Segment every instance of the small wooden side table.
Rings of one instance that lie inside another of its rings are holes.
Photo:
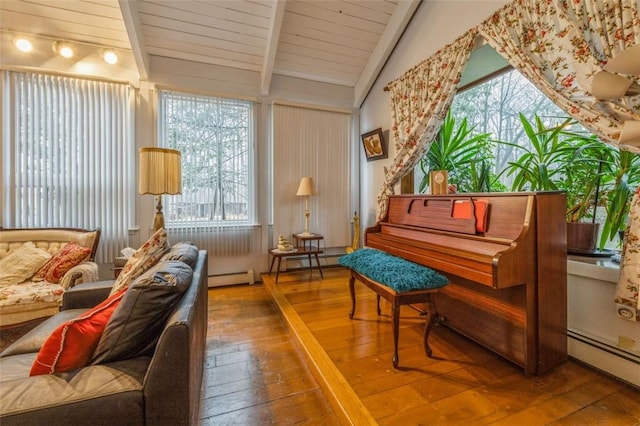
[[[290,251],[282,251],[278,249],[272,249],[268,252],[272,255],[272,260],[270,265],[269,274],[271,274],[274,264],[277,258],[276,279],[275,281],[277,284],[279,276],[281,261],[282,257],[307,257],[309,264],[309,269],[311,275],[313,271],[312,259],[311,256],[315,257],[317,267],[323,279],[323,275],[318,255],[323,253],[323,249],[312,244],[313,241],[319,241],[323,240],[323,236],[318,234],[312,234],[309,236],[302,236],[299,234],[294,234],[294,238],[296,241],[295,248]]]

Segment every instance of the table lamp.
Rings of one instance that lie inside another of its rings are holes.
[[[313,181],[313,177],[302,177],[298,188],[296,194],[298,196],[305,196],[305,227],[304,232],[298,235],[307,236],[314,235],[309,232],[309,218],[310,214],[309,207],[309,200],[311,195],[316,195],[314,188]]]
[[[151,147],[140,148],[139,172],[139,194],[147,194],[156,195],[157,202],[153,228],[154,232],[161,228],[164,228],[164,221],[161,198],[162,194],[169,194],[173,195],[181,193],[181,155],[180,151],[171,149]]]

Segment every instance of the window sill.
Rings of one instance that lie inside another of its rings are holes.
[[[598,258],[572,255],[568,255],[567,268],[568,274],[578,276],[610,282],[615,284],[618,280],[620,269],[620,265],[612,261],[610,257],[602,258]]]

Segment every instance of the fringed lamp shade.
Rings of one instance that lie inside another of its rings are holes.
[[[146,147],[140,149],[139,178],[139,193],[156,195],[167,194],[181,194],[181,152],[176,150],[161,148]]]
[[[154,232],[161,228],[164,228],[164,219],[162,211],[161,195],[165,194],[169,194],[173,195],[181,193],[181,154],[178,150],[150,147],[140,148],[139,177],[139,194],[149,194],[157,196],[156,213],[154,219],[154,224],[153,228]]]

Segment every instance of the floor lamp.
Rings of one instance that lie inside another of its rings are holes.
[[[157,200],[153,229],[154,233],[159,229],[164,227],[164,219],[162,211],[162,204],[161,197],[164,193],[173,195],[181,193],[181,155],[180,151],[170,149],[150,147],[140,148],[139,169],[139,193],[155,195]]]
[[[303,233],[299,234],[301,236],[309,236],[314,235],[309,232],[309,218],[310,214],[309,205],[309,200],[311,195],[316,195],[314,188],[313,181],[313,177],[303,177],[300,182],[299,186],[296,193],[297,196],[305,196],[305,228]]]

